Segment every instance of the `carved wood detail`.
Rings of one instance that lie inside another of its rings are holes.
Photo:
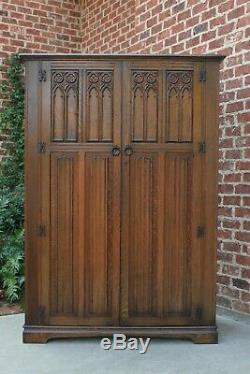
[[[192,153],[178,154],[173,153],[165,155],[165,176],[164,180],[165,188],[165,201],[164,210],[165,214],[164,229],[165,234],[164,255],[164,274],[167,274],[164,278],[164,295],[168,295],[164,299],[164,315],[172,315],[191,316],[191,289],[190,285],[192,281],[190,263],[191,265],[192,242],[191,237],[192,219],[192,188],[193,158]]]
[[[132,156],[130,160],[129,171],[129,204],[130,208],[129,215],[129,230],[130,234],[128,246],[129,269],[128,276],[128,292],[129,296],[128,311],[128,316],[131,318],[142,316],[157,316],[157,305],[153,296],[157,289],[157,265],[154,260],[157,252],[157,206],[155,198],[157,188],[156,184],[157,178],[157,161],[154,155],[140,155]]]
[[[113,71],[98,71],[92,70],[87,72],[87,108],[86,141],[97,142],[112,142],[113,138]]]
[[[75,236],[76,213],[74,201],[78,198],[75,183],[77,163],[77,154],[52,153],[51,156],[51,245],[50,272],[51,279],[50,298],[50,307],[52,316],[59,315],[77,315],[78,275],[78,270],[76,266],[75,258],[77,251],[74,235]]]
[[[85,239],[84,260],[85,265],[84,272],[85,293],[84,298],[85,315],[89,317],[112,317],[112,290],[111,286],[112,278],[112,233],[110,229],[112,223],[112,200],[113,196],[112,185],[112,160],[111,155],[94,153],[86,153],[85,160],[85,178],[86,182],[85,197],[85,224],[84,235]],[[98,276],[93,276],[93,274],[98,274]]]
[[[157,141],[158,129],[158,85],[159,87],[158,78],[158,71],[133,71],[132,76],[132,141],[137,142],[153,142]]]
[[[52,140],[60,142],[76,142],[78,138],[78,131],[79,121],[78,117],[79,107],[79,72],[75,70],[52,70],[52,77],[51,87],[52,93]]]
[[[193,134],[193,121],[192,117],[193,107],[193,71],[167,71],[167,107],[166,114],[167,112],[166,125],[166,142],[192,142]]]

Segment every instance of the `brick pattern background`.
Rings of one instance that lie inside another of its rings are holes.
[[[2,67],[0,79],[4,81],[6,70],[6,60],[10,54],[18,51],[31,52],[79,52],[82,40],[79,32],[80,22],[81,21],[80,12],[81,7],[75,1],[67,0],[0,0],[0,63]],[[3,146],[6,138],[3,134],[0,137],[0,159],[4,153]]]
[[[250,132],[250,51],[249,47],[250,29],[250,0],[85,0],[73,1],[46,0],[42,1],[12,0],[0,0],[0,40],[1,44],[0,57],[5,58],[8,54],[17,50],[61,52],[118,53],[190,53],[194,54],[211,53],[218,53],[227,55],[221,70],[220,142],[219,202],[218,243],[218,305],[241,312],[250,313]]]

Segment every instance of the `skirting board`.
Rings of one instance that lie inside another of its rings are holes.
[[[218,343],[218,335],[216,326],[200,326],[156,327],[101,327],[79,326],[38,326],[24,325],[23,338],[23,343],[47,343],[47,340],[61,338],[78,338],[109,337],[116,333],[122,333],[130,337],[141,337],[162,338],[185,339],[191,340],[195,343],[206,344],[214,344]]]

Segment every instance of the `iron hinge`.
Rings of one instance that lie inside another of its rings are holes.
[[[204,153],[202,154],[206,153],[206,143],[204,142],[200,142],[199,145],[199,153]]]
[[[46,236],[46,226],[44,225],[40,225],[42,224],[38,225],[38,235],[41,236]]]
[[[46,81],[46,70],[41,70],[43,69],[39,70],[38,74],[38,78],[40,82]]]
[[[201,82],[205,82],[206,80],[206,71],[207,70],[204,69],[200,70],[200,80]]]
[[[38,149],[39,153],[45,153],[46,151],[46,142],[39,142],[38,145]]]
[[[195,312],[196,316],[196,319],[201,320],[202,318],[203,311],[201,307],[197,307],[196,310],[196,314]]]
[[[197,229],[197,237],[200,238],[204,237],[205,233],[205,227],[203,226],[198,226]]]

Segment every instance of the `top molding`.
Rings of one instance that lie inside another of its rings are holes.
[[[97,60],[110,59],[120,60],[133,59],[141,59],[146,58],[163,59],[168,58],[172,59],[176,58],[179,59],[198,60],[202,61],[207,60],[217,60],[221,61],[227,56],[221,55],[210,54],[202,55],[191,55],[185,54],[187,55],[161,54],[86,54],[64,53],[20,53],[20,58],[21,56],[22,61],[28,61],[32,60],[39,61],[53,61],[51,60],[59,61],[74,60],[93,59]]]

